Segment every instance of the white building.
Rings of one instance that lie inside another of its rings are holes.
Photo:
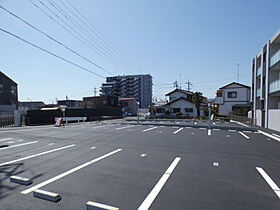
[[[170,115],[176,115],[176,113],[183,113],[181,114],[185,116],[196,117],[197,115],[197,110],[194,103],[192,101],[192,97],[193,93],[185,90],[180,89],[176,89],[165,95],[170,98],[168,100],[169,102],[163,106],[161,106],[157,107],[157,115],[165,114],[164,113],[165,111],[169,111]],[[204,116],[204,113],[201,109],[200,114],[200,116]],[[204,102],[207,98],[203,98]]]
[[[250,109],[250,87],[239,83],[233,82],[220,88],[217,92],[215,100],[214,99],[214,104],[217,104],[219,108],[219,114],[221,115],[225,115],[227,116],[232,114],[239,115],[247,116],[247,113]]]
[[[280,131],[280,29],[274,36],[273,38],[266,43],[259,54],[253,58],[252,63],[251,76],[252,80],[251,89],[251,101],[253,105],[252,112],[253,123],[259,126]]]

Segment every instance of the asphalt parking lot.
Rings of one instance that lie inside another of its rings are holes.
[[[157,210],[214,209],[261,209],[279,209],[280,185],[279,151],[280,135],[270,133],[264,134],[255,130],[241,129],[230,129],[230,124],[233,128],[241,126],[233,123],[219,125],[229,129],[214,128],[210,130],[203,126],[193,127],[183,124],[179,121],[175,121],[173,126],[162,123],[148,124],[95,123],[75,124],[65,127],[44,126],[6,129],[0,129],[0,209],[74,209],[86,209],[86,202],[92,201],[127,210],[137,209],[142,210],[153,209]],[[35,189],[39,189],[59,194],[62,199],[56,203],[32,196]],[[27,186],[10,182],[12,174],[33,180],[33,184]]]

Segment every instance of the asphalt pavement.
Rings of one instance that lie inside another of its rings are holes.
[[[134,122],[106,121],[106,123],[89,123],[73,124],[63,127],[44,126],[0,129],[0,209],[10,210],[19,209],[38,210],[61,209],[72,210],[86,209],[86,202],[91,201],[125,210],[137,209],[142,210],[187,210],[222,209],[233,210],[252,209],[256,210],[273,209],[278,210],[280,205],[280,170],[279,165],[280,155],[279,150],[280,142],[280,135],[273,133],[265,133],[234,123],[221,123],[208,129],[205,122],[197,122],[194,126],[190,126],[190,122],[175,121],[171,122],[151,122],[138,124]],[[38,189],[61,195],[61,200],[54,202],[34,197],[33,192]],[[11,182],[9,177],[14,175],[33,180],[32,184],[28,186]]]

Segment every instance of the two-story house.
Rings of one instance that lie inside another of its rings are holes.
[[[217,104],[219,108],[219,114],[228,116],[229,115],[234,114],[238,115],[247,116],[247,114],[250,109],[250,87],[239,83],[233,82],[220,88],[217,92],[216,97],[213,104]]]
[[[0,115],[5,115],[14,114],[14,111],[17,110],[18,102],[18,98],[17,83],[16,83],[2,72],[0,70]]]
[[[188,91],[180,89],[176,89],[172,91],[166,94],[166,95],[168,98],[168,103],[165,105],[160,107],[160,110],[162,110],[169,111],[170,115],[176,115],[176,113],[182,113],[182,115],[193,117],[197,117],[197,110],[194,103],[192,102],[192,98],[193,92]],[[202,117],[204,114],[204,113],[201,109],[200,113]],[[206,99],[207,102],[207,99],[203,97],[203,98],[204,103]]]

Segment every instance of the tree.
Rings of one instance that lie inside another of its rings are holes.
[[[200,106],[202,102],[203,96],[202,98],[202,93],[198,92],[194,92],[196,93],[193,93],[192,98],[192,100],[197,110],[197,116],[199,119],[200,115]]]

